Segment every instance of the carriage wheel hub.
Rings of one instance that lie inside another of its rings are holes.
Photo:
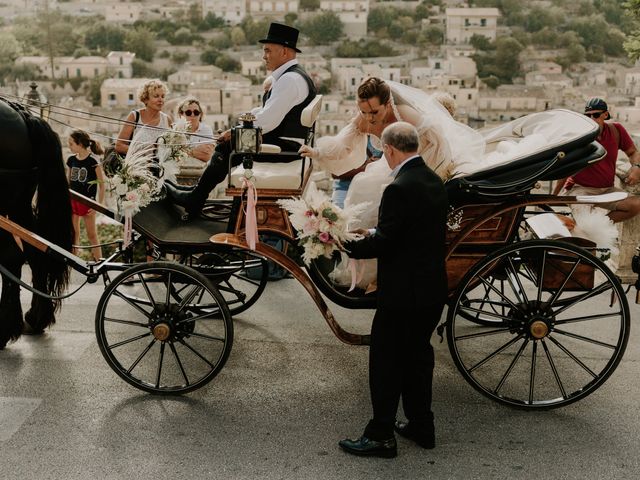
[[[530,332],[532,337],[536,339],[542,339],[548,334],[549,330],[547,323],[542,320],[534,320],[530,325]]]
[[[170,337],[171,333],[171,329],[169,325],[165,323],[160,323],[155,325],[152,330],[154,338],[159,341],[166,341]]]

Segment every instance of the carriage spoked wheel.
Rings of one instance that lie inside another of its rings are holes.
[[[231,314],[235,315],[248,309],[257,301],[265,289],[268,279],[268,264],[265,259],[250,252],[231,250],[229,251],[213,252],[191,257],[188,260],[193,267],[206,276],[217,288],[224,298]]]
[[[621,359],[628,341],[630,324],[629,306],[621,284],[605,264],[585,249],[559,241],[532,240],[506,246],[477,263],[462,280],[449,308],[447,322],[447,339],[452,358],[465,379],[482,394],[501,403],[522,408],[547,409],[567,405],[587,396],[601,386],[614,371]]]
[[[144,391],[159,394],[185,393],[199,388],[211,381],[223,367],[230,353],[233,340],[233,324],[226,302],[218,290],[205,276],[188,266],[169,262],[150,262],[131,267],[120,274],[107,286],[99,302],[96,312],[95,327],[99,347],[109,366],[128,383]]]

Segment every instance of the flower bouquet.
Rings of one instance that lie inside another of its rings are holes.
[[[173,125],[172,129],[166,132],[158,138],[157,155],[159,163],[161,167],[161,181],[168,180],[174,181],[180,166],[189,156],[190,143],[189,140],[190,123],[183,118],[181,118]]]
[[[154,157],[154,153],[148,144],[133,142],[127,154],[110,176],[106,180],[106,189],[116,197],[117,212],[124,220],[124,247],[128,246],[131,240],[132,228],[132,217],[144,207],[161,198],[165,180],[175,181],[179,168],[180,163],[188,156],[189,140],[187,132],[190,126],[185,120],[179,120],[173,127],[158,138],[157,143],[157,162]]]
[[[308,266],[313,259],[323,256],[330,258],[335,250],[344,251],[343,242],[357,239],[359,235],[348,231],[349,224],[355,221],[360,214],[368,207],[368,203],[359,204],[342,209],[331,203],[329,197],[315,187],[312,183],[305,197],[279,200],[279,205],[288,211],[291,223],[296,230],[299,243],[303,248],[303,260]]]
[[[150,154],[142,149],[125,157],[119,167],[112,176],[106,178],[106,189],[116,198],[117,212],[124,220],[124,246],[127,247],[131,240],[132,224],[132,217],[142,208],[161,197],[162,186],[154,175],[153,170],[157,165]]]

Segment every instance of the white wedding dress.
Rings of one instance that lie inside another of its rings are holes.
[[[420,141],[420,154],[428,166],[444,180],[473,171],[483,156],[485,144],[483,137],[473,129],[453,119],[447,110],[431,95],[423,91],[392,81],[387,81],[391,91],[391,104],[397,121],[405,121],[415,126],[418,132]],[[314,159],[319,167],[335,175],[339,175],[362,165],[366,157],[367,139],[370,135],[374,148],[382,150],[381,140],[367,132],[358,130],[357,116],[334,137],[323,137],[317,140],[317,154]],[[377,222],[378,207],[385,187],[393,180],[390,176],[391,171],[384,157],[368,165],[365,171],[355,176],[350,185],[345,201],[345,207],[366,202],[372,203],[365,214],[349,228],[374,228]],[[360,277],[357,286],[366,290],[376,278],[376,260],[360,261]],[[352,280],[344,262],[333,273],[334,280],[341,285],[348,285]]]

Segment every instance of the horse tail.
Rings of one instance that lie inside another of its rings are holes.
[[[60,140],[48,123],[35,115],[28,114],[23,116],[28,129],[32,151],[37,167],[37,198],[34,210],[35,221],[34,228],[36,233],[64,249],[71,251],[73,239],[72,211],[67,177],[65,171]],[[34,277],[34,286],[42,288],[52,295],[60,296],[66,289],[69,282],[70,270],[66,263],[59,258],[29,249],[36,258],[29,259]],[[61,300],[53,300],[53,312],[60,308]]]

